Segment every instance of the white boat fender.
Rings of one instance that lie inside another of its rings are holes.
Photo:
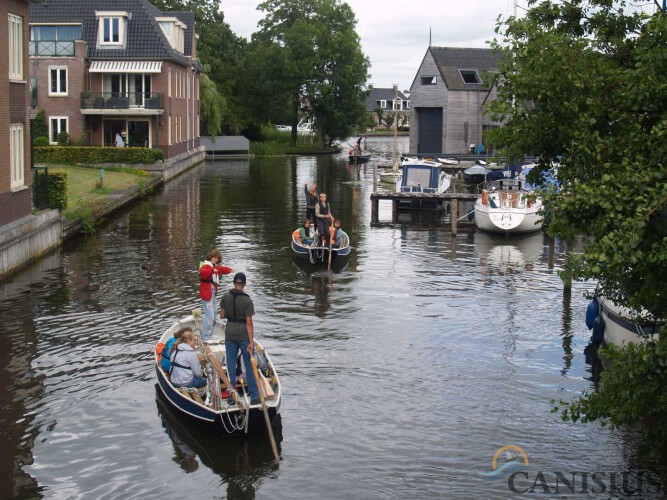
[[[604,338],[605,323],[601,314],[595,318],[592,330],[592,339],[595,344],[599,346],[602,342]]]
[[[600,309],[599,304],[596,297],[593,298],[587,307],[585,323],[589,330],[593,329],[595,319],[600,315]]]

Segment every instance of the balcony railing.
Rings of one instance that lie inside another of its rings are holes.
[[[75,50],[74,41],[29,41],[29,56],[54,57],[58,57],[75,56]]]
[[[163,109],[163,93],[157,92],[81,92],[81,109],[102,109],[102,110],[139,108],[148,109]]]

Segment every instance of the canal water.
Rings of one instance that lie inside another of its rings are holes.
[[[380,223],[370,224],[370,195],[373,189],[373,164],[350,168],[344,154],[334,156],[260,159],[209,162],[188,172],[109,222],[99,234],[75,241],[0,286],[2,337],[0,492],[1,498],[428,498],[511,498],[526,490],[525,497],[662,497],[665,472],[641,458],[636,431],[560,422],[549,400],[568,399],[595,386],[583,353],[590,335],[583,321],[590,284],[578,284],[566,295],[556,270],[548,267],[548,251],[541,234],[518,240],[496,239],[467,230],[452,239],[446,215],[402,214],[392,223],[391,207],[380,202]],[[281,419],[276,428],[282,462],[276,468],[266,434],[247,439],[218,437],[183,421],[158,396],[152,362],[156,339],[172,322],[197,307],[197,263],[212,245],[223,251],[223,263],[248,275],[247,291],[256,302],[255,333],[268,349],[281,376],[284,394]],[[314,182],[329,196],[333,211],[350,235],[354,249],[347,265],[331,272],[294,263],[289,246],[290,233],[302,222],[305,212],[304,184]],[[392,148],[390,139],[368,139],[368,147],[388,158]],[[564,263],[563,247],[556,246],[556,268]],[[573,495],[562,478],[572,481]]]

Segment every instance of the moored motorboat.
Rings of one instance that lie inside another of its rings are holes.
[[[196,335],[200,334],[203,321],[200,314],[193,314],[175,322],[159,338],[154,355],[155,369],[159,387],[168,402],[182,415],[225,434],[240,434],[265,431],[266,426],[261,404],[252,405],[244,384],[237,383],[236,390],[238,403],[229,404],[227,399],[233,395],[223,384],[220,373],[226,374],[225,365],[225,333],[223,325],[215,324],[211,339],[205,341],[198,337],[195,349],[200,359],[206,360],[204,372],[208,381],[203,395],[196,390],[175,387],[171,382],[169,376],[161,366],[161,347],[181,328],[190,327]],[[255,338],[256,357],[258,364],[260,379],[258,383],[264,391],[270,421],[279,413],[281,402],[281,387],[278,375],[268,354],[261,344]]]
[[[313,264],[320,263],[327,265],[329,261],[329,246],[321,243],[322,240],[316,231],[312,244],[307,244],[301,241],[293,232],[292,235],[291,247],[295,257],[309,262]],[[340,230],[343,236],[339,240],[339,247],[331,246],[331,262],[343,259],[349,256],[351,248],[349,236],[344,231]]]
[[[402,170],[400,180],[400,194],[415,195],[414,197],[408,196],[400,200],[399,206],[403,208],[437,209],[442,207],[444,201],[436,199],[429,198],[429,195],[441,194],[449,189],[451,182],[451,176],[442,171],[440,163],[435,161],[422,159],[408,158],[402,162]]]
[[[438,161],[443,164],[450,165],[459,165],[459,161],[455,159],[445,158],[438,158]]]
[[[494,181],[488,182],[480,197],[476,201],[474,207],[474,217],[477,228],[486,232],[509,234],[525,234],[540,231],[543,225],[543,219],[540,213],[542,206],[542,200],[533,192],[525,189],[525,177],[520,175],[516,178],[511,178],[510,175]]]
[[[651,319],[650,314],[643,314],[643,319],[639,318],[639,314],[635,311],[618,305],[605,296],[595,295],[589,304],[586,315],[586,324],[592,331],[592,340],[594,344],[599,345],[603,343],[616,345],[620,347],[626,346],[629,342],[640,343],[658,340],[659,332],[662,321]]]

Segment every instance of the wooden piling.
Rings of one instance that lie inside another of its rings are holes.
[[[451,230],[452,236],[456,236],[457,234],[458,211],[458,199],[454,198],[451,201],[451,208],[450,212],[451,224]]]
[[[548,268],[553,270],[554,266],[555,246],[555,238],[551,236],[549,236],[549,247],[548,264]]]

